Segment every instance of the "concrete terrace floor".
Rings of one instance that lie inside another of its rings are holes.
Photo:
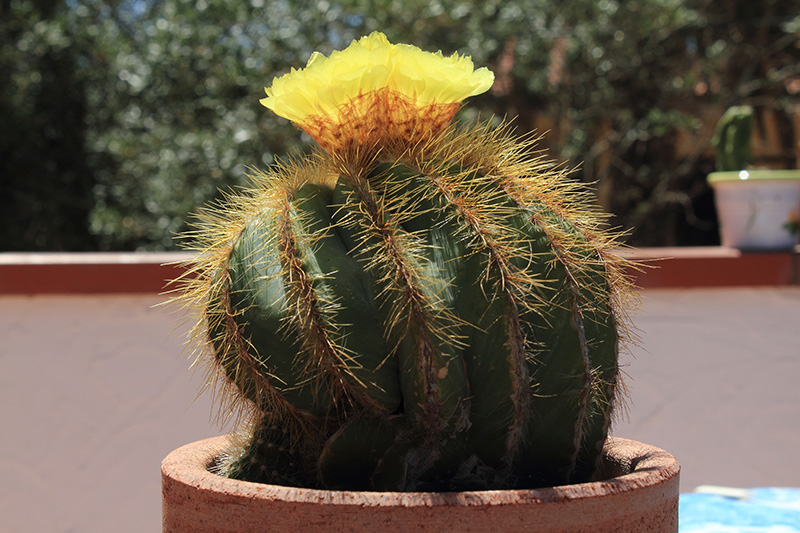
[[[213,421],[210,394],[199,394],[203,376],[189,371],[183,348],[186,325],[164,308],[155,306],[165,298],[153,295],[4,295],[0,299],[0,415],[4,428],[0,436],[0,532],[139,532],[160,530],[160,460],[171,450],[188,442],[223,432]],[[682,465],[682,492],[703,483],[742,487],[769,486],[800,486],[800,462],[796,458],[800,428],[800,287],[768,287],[764,288],[644,289],[641,309],[633,315],[641,340],[625,358],[631,397],[628,418],[618,422],[613,433],[657,445],[675,454]]]

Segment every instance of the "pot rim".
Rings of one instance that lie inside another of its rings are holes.
[[[720,171],[709,173],[706,180],[709,184],[733,182],[748,182],[757,181],[761,182],[774,181],[782,182],[791,181],[800,181],[800,169],[775,170],[771,169],[758,169],[754,170]]]
[[[210,472],[208,468],[229,443],[229,436],[219,436],[184,445],[170,453],[161,463],[162,475],[183,484],[205,491],[221,492],[249,499],[264,499],[296,503],[308,503],[368,507],[426,507],[459,505],[464,506],[493,506],[526,503],[541,503],[585,499],[617,494],[668,483],[679,475],[680,466],[674,455],[654,446],[623,438],[609,437],[603,451],[604,480],[536,489],[492,490],[436,493],[432,492],[382,492],[311,489],[256,483],[225,478]]]

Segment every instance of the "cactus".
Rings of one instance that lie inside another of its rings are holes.
[[[751,143],[751,138],[753,126],[753,108],[749,106],[732,106],[724,113],[716,125],[712,139],[712,143],[715,147],[716,152],[716,171],[737,171],[746,169],[750,165],[752,156]]]
[[[231,446],[215,465],[219,474],[251,481],[333,489],[437,491],[537,487],[592,480],[621,389],[618,355],[626,336],[625,307],[629,290],[625,263],[611,252],[616,240],[600,229],[604,221],[589,205],[588,192],[565,178],[566,171],[532,150],[536,138],[516,139],[508,125],[454,125],[449,122],[464,97],[486,90],[493,79],[486,69],[473,70],[468,58],[425,53],[374,34],[327,58],[312,56],[303,88],[319,77],[318,66],[332,69],[365,50],[389,63],[398,79],[410,63],[433,60],[439,68],[460,68],[462,93],[445,98],[443,89],[429,102],[387,80],[374,92],[359,91],[324,109],[316,104],[306,116],[295,107],[282,107],[280,88],[301,78],[304,71],[292,71],[293,79],[277,79],[264,104],[298,122],[324,149],[304,158],[286,158],[267,172],[253,172],[252,187],[202,211],[193,242],[197,252],[182,297],[200,317],[194,330],[212,381],[222,385],[224,411],[242,416]],[[287,87],[285,95],[297,99],[300,89]],[[372,74],[361,72],[362,88]]]

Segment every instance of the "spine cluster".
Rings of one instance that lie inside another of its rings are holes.
[[[204,318],[195,330],[235,411],[244,405],[247,420],[233,448],[217,468],[231,477],[275,483],[366,490],[444,490],[546,486],[588,480],[594,473],[620,388],[618,354],[625,335],[626,265],[611,252],[615,242],[603,232],[582,188],[568,183],[562,171],[531,153],[531,142],[515,140],[505,128],[477,127],[463,132],[452,128],[411,148],[316,156],[255,175],[253,190],[227,199],[225,208],[208,210],[197,232],[198,261],[193,267],[184,299],[200,306]]]

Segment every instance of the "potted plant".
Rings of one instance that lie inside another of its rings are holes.
[[[275,79],[262,104],[299,125],[323,148],[309,157],[284,160],[269,171],[254,173],[252,188],[204,211],[194,236],[196,255],[179,298],[198,319],[194,330],[198,350],[222,396],[224,414],[236,413],[241,421],[233,435],[202,441],[174,451],[162,463],[164,531],[346,530],[351,531],[541,527],[541,531],[677,531],[678,465],[672,455],[647,445],[607,437],[621,389],[618,354],[627,337],[626,306],[631,294],[626,263],[612,252],[617,240],[601,229],[603,217],[588,206],[587,191],[564,178],[565,171],[532,150],[534,139],[516,139],[508,126],[454,125],[452,120],[465,98],[488,90],[494,75],[457,54],[447,57],[392,43],[376,32],[327,57],[314,53],[306,68]]]
[[[769,250],[790,249],[797,243],[798,225],[800,221],[800,170],[782,170],[751,168],[751,141],[753,126],[753,108],[749,106],[733,106],[726,111],[717,124],[712,141],[716,150],[716,172],[709,174],[707,180],[714,190],[723,246],[756,250]]]

